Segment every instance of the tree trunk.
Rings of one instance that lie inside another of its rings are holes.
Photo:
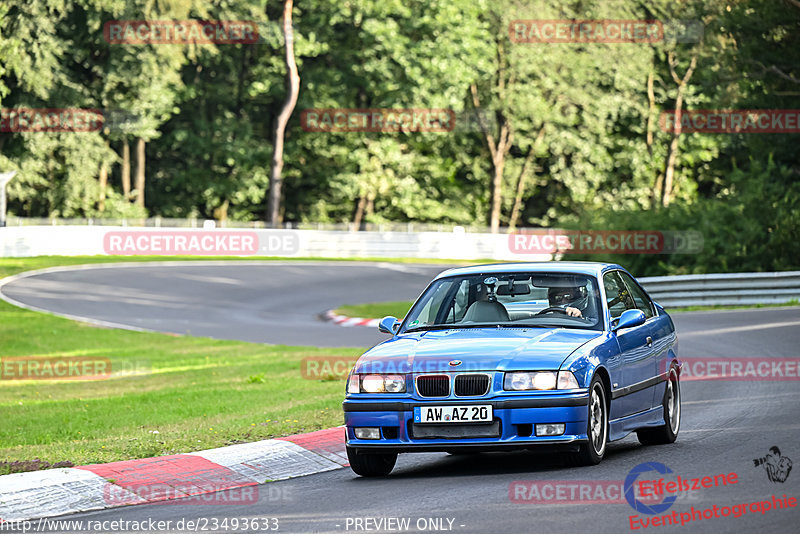
[[[136,205],[144,207],[145,203],[145,141],[142,137],[137,139],[137,144],[135,184],[136,191],[137,193],[135,201]]]
[[[648,73],[647,85],[648,107],[648,115],[646,137],[646,145],[649,157],[652,161],[653,153],[654,136],[653,132],[654,128],[654,119],[656,111],[656,105],[654,91],[654,77],[655,69],[654,60],[651,60],[650,69]],[[651,190],[650,201],[650,205],[651,209],[655,209],[658,204],[659,195],[664,174],[660,171],[656,173]]]
[[[690,64],[682,78],[678,77],[675,68],[676,63],[673,52],[669,52],[668,58],[670,73],[678,87],[677,91],[675,109],[675,114],[672,132],[672,137],[667,156],[663,182],[661,186],[661,206],[666,207],[670,204],[672,195],[674,178],[674,170],[678,152],[679,144],[681,115],[683,104],[683,98],[686,85],[691,77],[696,66],[697,54],[692,57]]]
[[[502,205],[502,197],[503,175],[505,161],[504,160],[504,153],[497,158],[493,160],[493,172],[491,196],[490,229],[491,233],[498,233],[500,225],[500,217]]]
[[[98,211],[103,212],[105,207],[106,189],[108,181],[108,167],[106,162],[102,162],[100,167],[99,176],[99,186]]]
[[[292,18],[293,0],[285,0],[283,15],[283,32],[285,43],[285,59],[287,67],[288,87],[287,98],[279,115],[276,120],[273,142],[273,154],[266,220],[274,226],[281,222],[281,201],[284,140],[285,128],[294,109],[298,98],[300,80],[294,56]]]
[[[513,205],[509,221],[509,232],[513,232],[517,223],[521,209],[522,199],[524,193],[526,177],[528,173],[528,168],[533,158],[534,152],[534,146],[532,145],[529,150],[524,162],[517,181],[517,186]]]
[[[543,124],[537,136],[537,137],[531,146],[522,167],[518,178],[516,192],[511,214],[509,221],[509,232],[513,232],[516,226],[521,210],[522,198],[525,190],[526,180],[528,173],[528,169],[532,162],[538,147],[544,138],[545,128]]]
[[[213,214],[215,219],[221,222],[227,221],[228,217],[229,200],[225,199],[218,207],[213,210]]]
[[[513,133],[505,117],[501,116],[500,121],[499,138],[495,141],[494,135],[488,128],[480,113],[477,113],[478,122],[490,152],[493,169],[493,174],[491,186],[491,205],[489,222],[491,233],[497,233],[499,230],[502,201],[503,174],[505,158],[513,143]],[[472,95],[472,101],[477,112],[480,108],[480,102],[477,91],[477,87],[474,83],[470,88]]]
[[[353,227],[360,230],[361,228],[361,224],[364,214],[366,206],[367,200],[367,194],[362,194],[359,198],[356,208],[353,220]]]
[[[372,192],[368,193],[367,201],[366,212],[367,217],[372,216],[374,213],[374,203],[376,195],[375,192]]]
[[[654,69],[653,60],[651,60],[650,69],[648,73],[647,85],[648,107],[648,113],[646,137],[646,144],[648,153],[652,158],[652,149],[654,140],[653,135],[653,122],[656,108],[654,90]]]
[[[121,175],[123,193],[126,200],[129,199],[131,190],[130,169],[130,148],[127,139],[123,139],[122,156],[122,164]]]
[[[662,207],[666,207],[670,204],[674,177],[674,169],[677,156],[679,140],[679,134],[674,132],[669,147],[667,161],[663,181],[661,185],[661,203]],[[679,108],[676,104],[676,117],[679,117]]]

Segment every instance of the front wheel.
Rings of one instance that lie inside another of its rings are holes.
[[[601,379],[596,375],[592,380],[590,387],[587,428],[588,443],[583,444],[578,452],[573,454],[572,459],[576,465],[596,465],[603,459],[608,439],[608,406],[605,388]]]
[[[675,367],[671,367],[668,376],[665,393],[662,403],[665,424],[658,427],[641,429],[637,431],[637,437],[641,444],[646,445],[668,444],[673,443],[676,439],[679,431],[681,416],[681,408],[680,387],[678,374]]]
[[[347,454],[351,469],[357,474],[364,477],[384,476],[389,474],[394,467],[397,459],[397,453],[357,453],[352,447],[346,447]]]

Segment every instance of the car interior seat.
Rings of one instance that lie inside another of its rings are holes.
[[[489,323],[496,322],[506,322],[510,321],[508,312],[503,304],[496,301],[475,301],[468,309],[462,321],[467,322]]]

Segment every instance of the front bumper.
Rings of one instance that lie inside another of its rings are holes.
[[[541,394],[526,396],[509,396],[486,399],[433,400],[405,399],[384,400],[375,398],[363,399],[348,398],[343,404],[347,437],[347,446],[357,451],[406,452],[428,452],[462,450],[479,451],[529,449],[544,450],[548,449],[577,450],[582,443],[587,441],[588,392],[572,394]],[[469,423],[461,424],[449,423],[438,425],[448,437],[414,437],[414,427],[427,426],[425,434],[431,434],[429,425],[413,424],[413,407],[428,405],[456,405],[463,406],[492,404],[494,421],[490,423]],[[535,425],[544,423],[565,424],[565,433],[559,436],[535,436]],[[381,439],[375,440],[356,439],[354,432],[355,427],[381,427]],[[468,427],[472,427],[462,436],[456,436],[459,432],[453,431],[454,427]],[[467,437],[473,434],[482,437]]]

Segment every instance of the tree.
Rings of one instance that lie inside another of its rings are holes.
[[[267,220],[274,226],[281,221],[280,209],[281,199],[284,140],[286,126],[297,102],[300,82],[294,54],[293,20],[292,16],[293,0],[284,0],[283,21],[283,32],[285,47],[285,57],[287,72],[287,85],[288,93],[282,109],[276,120],[273,139],[273,154],[268,203]]]

